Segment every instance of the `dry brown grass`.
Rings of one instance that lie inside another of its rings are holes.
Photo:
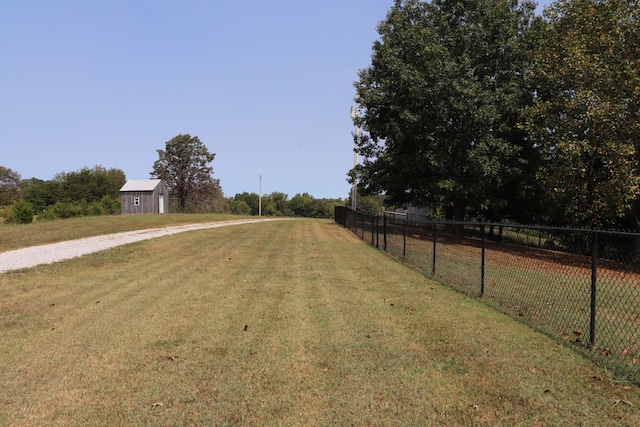
[[[568,349],[477,302],[430,281],[361,243],[344,229],[328,221],[300,220],[245,225],[194,232],[138,243],[67,262],[0,275],[0,425],[507,425],[640,425],[638,388],[614,383],[605,373]]]
[[[221,214],[172,214],[156,215],[150,214],[148,215],[127,215],[93,216],[51,221],[40,221],[30,224],[0,224],[0,252],[36,245],[56,242],[104,234],[184,224],[208,222],[253,217]]]

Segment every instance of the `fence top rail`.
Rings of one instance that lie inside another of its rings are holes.
[[[504,223],[492,222],[458,221],[439,219],[431,219],[424,217],[420,224],[439,225],[459,225],[473,227],[499,227],[517,229],[526,229],[553,232],[578,232],[588,234],[602,234],[619,236],[640,237],[640,231],[629,231],[608,229],[594,228],[563,227],[559,226],[536,225],[528,224]],[[382,216],[399,216],[408,217],[408,214],[404,212],[386,211],[382,211]],[[350,207],[344,207],[345,210],[355,212]]]
[[[388,215],[386,214],[397,216],[408,216],[408,214],[404,212],[387,211],[383,211],[383,215]]]
[[[430,224],[445,225],[460,225],[476,227],[493,227],[514,228],[558,232],[579,232],[589,234],[603,234],[623,236],[631,236],[640,237],[640,232],[593,228],[562,227],[558,226],[532,225],[523,224],[505,223],[482,222],[462,221],[438,220],[433,220],[429,219],[425,221]]]

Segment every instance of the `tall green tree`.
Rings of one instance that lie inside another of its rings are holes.
[[[36,213],[41,213],[49,206],[53,205],[57,202],[64,200],[63,196],[62,183],[55,180],[44,181],[36,178],[33,178],[23,181],[24,191],[24,197],[32,206]]]
[[[259,209],[260,198],[258,194],[254,193],[242,192],[244,193],[239,193],[234,196],[233,201],[232,209],[234,213],[241,214],[258,215]]]
[[[20,198],[20,190],[21,178],[20,174],[6,167],[0,166],[0,206],[9,206]]]
[[[65,201],[81,202],[80,201],[92,202],[101,200],[106,195],[112,198],[119,197],[119,190],[127,180],[125,174],[122,170],[114,168],[108,169],[98,164],[92,168],[85,167],[77,171],[71,172],[62,172],[55,175],[54,180],[61,183],[62,187],[62,196]]]
[[[637,0],[559,0],[545,11],[550,24],[542,48],[536,58],[535,76],[538,81],[538,89],[534,104],[526,113],[528,129],[544,151],[545,163],[539,175],[550,207],[550,219],[557,223],[580,226],[610,226],[627,213],[633,212],[637,229],[640,230],[640,5]]]
[[[204,144],[198,137],[187,134],[181,134],[174,137],[165,143],[165,150],[157,149],[159,157],[154,163],[151,176],[163,180],[170,191],[170,197],[176,202],[178,212],[185,212],[189,202],[193,201],[207,189],[219,188],[219,182],[213,178],[213,168],[210,164],[216,155],[210,152]]]
[[[520,110],[531,101],[532,93],[525,78],[531,64],[531,53],[536,45],[534,12],[535,4],[529,1],[503,0],[434,0],[430,2],[414,0],[397,0],[378,29],[381,38],[373,44],[372,64],[360,72],[356,85],[356,100],[363,109],[363,115],[354,121],[364,130],[356,143],[364,164],[351,172],[351,179],[359,179],[363,194],[385,194],[392,205],[444,206],[453,219],[462,220],[467,212],[496,219],[522,215],[522,204],[532,202],[531,191],[535,190],[536,149],[517,125]]]

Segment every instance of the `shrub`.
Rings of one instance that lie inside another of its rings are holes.
[[[66,219],[75,217],[79,217],[83,215],[82,207],[72,203],[66,202],[56,202],[53,206],[53,211],[55,215],[60,218]]]
[[[108,195],[106,195],[101,198],[100,202],[104,210],[107,214],[114,214],[120,211],[120,206],[118,202]]]
[[[31,204],[23,199],[20,199],[14,203],[10,214],[8,218],[8,222],[23,224],[28,224],[32,222],[34,214],[34,210]]]
[[[48,208],[37,215],[37,220],[40,221],[50,221],[54,220],[56,215],[54,211],[53,206],[49,206]]]
[[[94,202],[88,205],[88,215],[95,216],[105,215],[107,213],[103,205],[99,202]]]

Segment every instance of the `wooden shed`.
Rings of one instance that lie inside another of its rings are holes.
[[[128,180],[120,190],[121,200],[121,214],[140,214],[157,213],[161,214],[168,213],[169,194],[166,185],[159,179],[153,179],[149,180]]]

